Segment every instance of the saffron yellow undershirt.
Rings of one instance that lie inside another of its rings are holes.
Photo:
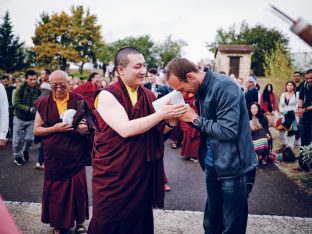
[[[67,95],[65,99],[61,101],[56,100],[53,94],[53,99],[56,103],[59,115],[61,116],[64,113],[67,108],[67,103],[69,99],[69,93],[67,93]]]
[[[126,85],[125,85],[129,95],[132,105],[133,107],[136,104],[137,100],[137,89],[133,90],[133,89]],[[98,99],[99,95],[97,95],[95,99],[94,104],[94,105],[97,110],[98,104]]]
[[[95,99],[94,104],[95,109],[97,109],[98,105],[98,100],[99,94],[98,94]]]
[[[136,103],[137,101],[137,88],[135,89],[130,88],[130,87],[125,84],[127,90],[131,101],[133,107]]]

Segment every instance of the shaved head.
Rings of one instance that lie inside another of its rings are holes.
[[[51,84],[52,82],[55,77],[59,77],[60,79],[60,77],[64,78],[64,79],[67,83],[68,77],[67,73],[61,70],[57,70],[53,72],[52,72],[49,77],[49,80]]]

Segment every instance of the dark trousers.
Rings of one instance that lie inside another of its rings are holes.
[[[205,234],[241,234],[246,233],[248,214],[247,192],[246,185],[246,179],[245,175],[234,179],[218,180],[215,168],[206,165],[205,171],[206,181],[206,185],[208,196],[206,203],[205,211],[204,216],[204,224]]]
[[[37,162],[40,164],[43,164],[44,162],[44,151],[42,143],[40,143],[39,153]]]
[[[304,121],[303,122],[303,126],[302,130],[301,143],[302,146],[306,146],[310,144],[312,141],[312,122]]]

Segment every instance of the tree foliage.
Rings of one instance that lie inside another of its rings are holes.
[[[279,96],[284,91],[285,87],[285,83],[290,80],[294,71],[294,69],[291,63],[291,59],[289,54],[287,50],[286,51],[282,43],[278,41],[275,44],[275,50],[271,52],[267,52],[265,55],[265,62],[264,67],[265,75],[269,80],[269,82],[273,85],[276,95]]]
[[[182,55],[182,48],[188,44],[185,41],[181,40],[176,41],[172,40],[172,36],[170,34],[165,40],[165,41],[157,46],[157,49],[163,66],[165,67],[169,61],[170,61],[175,58],[180,58]]]
[[[3,70],[8,73],[25,68],[27,65],[25,60],[26,58],[26,51],[24,47],[24,43],[23,42],[19,42],[19,38],[18,37],[13,35],[13,27],[10,18],[8,10],[3,18],[3,22],[0,26],[0,69]]]
[[[32,39],[35,46],[33,49],[36,55],[36,58],[39,63],[45,66],[53,68],[59,68],[63,70],[67,68],[69,62],[80,64],[80,72],[83,72],[83,65],[87,62],[91,61],[95,62],[96,58],[96,52],[102,45],[101,41],[100,26],[96,24],[97,20],[96,16],[90,14],[89,10],[85,11],[82,6],[81,6],[71,8],[71,16],[63,11],[59,14],[55,13],[50,16],[46,13],[42,13],[41,18],[37,25],[36,24],[35,34]]]
[[[99,60],[107,65],[110,61],[114,61],[115,56],[118,50],[124,47],[134,47],[140,50],[144,56],[145,60],[149,67],[154,66],[156,66],[157,60],[157,55],[155,52],[155,45],[153,41],[151,39],[149,35],[142,35],[144,36],[134,37],[127,37],[108,44],[103,46],[99,53],[98,54]]]
[[[113,61],[116,54],[118,50],[126,46],[134,47],[139,49],[141,51],[145,58],[148,68],[154,67],[165,66],[170,60],[174,58],[181,57],[183,47],[186,46],[186,42],[180,40],[176,41],[172,40],[171,36],[168,36],[164,42],[157,44],[151,40],[150,35],[144,35],[137,37],[127,37],[108,44],[103,46],[101,50],[98,55],[99,59],[106,64],[110,61]]]
[[[286,50],[288,43],[288,38],[279,31],[275,29],[266,28],[262,25],[257,25],[251,28],[247,23],[243,21],[237,30],[237,28],[235,24],[229,27],[228,31],[221,28],[218,29],[215,38],[214,42],[206,44],[208,49],[212,52],[215,53],[218,46],[222,44],[228,45],[235,44],[239,45],[243,44],[252,45],[254,49],[252,56],[251,66],[256,74],[256,75],[263,76],[264,74],[264,69],[263,67],[265,59],[265,54],[270,53],[276,49],[276,42],[279,41],[282,47]]]

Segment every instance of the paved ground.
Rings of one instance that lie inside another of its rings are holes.
[[[195,211],[182,211],[160,210],[154,210],[155,224],[155,234],[202,234],[203,230],[202,226],[203,214],[202,212]],[[312,218],[298,218],[278,216],[268,216],[250,215],[248,221],[247,233],[253,234],[274,233],[278,234],[282,233],[285,234],[312,234]],[[40,204],[36,203],[29,203],[7,202],[6,204],[10,212],[16,221],[22,233],[33,234],[50,234],[52,229],[48,225],[40,223]],[[84,224],[88,225],[88,221]]]
[[[249,219],[248,228],[248,233],[312,233],[312,219],[306,217],[312,217],[312,198],[304,193],[287,177],[277,169],[273,164],[257,171],[257,178],[256,183],[249,200],[249,213],[252,214]],[[166,193],[165,207],[164,211],[156,210],[155,215],[155,233],[203,233],[202,224],[202,212],[205,204],[206,194],[203,174],[198,163],[181,159],[179,155],[179,150],[172,150],[167,144],[166,148],[165,165],[167,174],[172,191]],[[15,203],[8,202],[7,204],[11,213],[16,220],[23,233],[48,233],[52,231],[48,226],[40,223],[40,205],[43,175],[43,172],[34,169],[35,162],[34,157],[38,152],[38,146],[34,146],[31,153],[31,161],[22,167],[15,166],[11,157],[11,145],[9,144],[4,151],[0,151],[0,193],[6,201],[18,201]],[[88,166],[87,171],[89,187],[90,192],[90,182],[91,168]]]

